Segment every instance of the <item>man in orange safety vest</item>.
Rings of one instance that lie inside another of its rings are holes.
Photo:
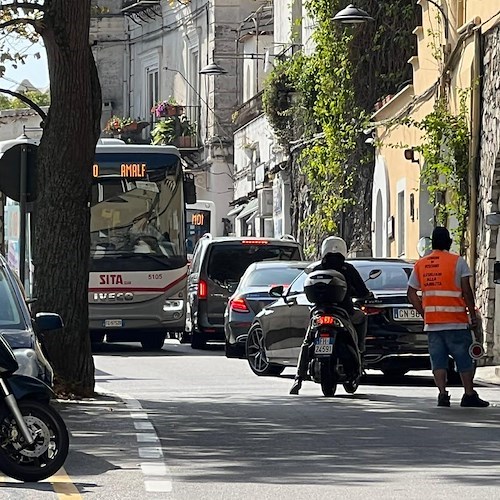
[[[455,360],[465,391],[460,404],[464,407],[487,407],[489,403],[480,399],[473,386],[474,366],[469,350],[472,340],[470,329],[474,329],[477,325],[474,296],[470,283],[471,271],[465,260],[461,257],[450,252],[452,240],[446,227],[435,227],[432,236],[432,253],[417,261],[408,282],[408,299],[424,319],[424,329],[428,334],[428,346],[435,383],[439,390],[438,406],[450,406],[450,396],[446,389],[447,371],[450,356]],[[417,292],[421,290],[421,297]]]

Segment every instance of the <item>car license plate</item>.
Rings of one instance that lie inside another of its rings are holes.
[[[315,355],[329,355],[333,353],[333,346],[335,342],[335,336],[331,337],[320,337],[315,340]]]
[[[123,320],[121,319],[108,319],[104,320],[104,327],[107,328],[118,328],[123,326]]]
[[[393,311],[393,316],[394,320],[399,321],[409,321],[422,320],[422,316],[415,309],[411,308],[394,308]]]

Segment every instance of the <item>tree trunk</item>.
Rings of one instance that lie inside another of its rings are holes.
[[[94,157],[96,144],[100,134],[101,94],[97,71],[89,43],[90,9],[92,0],[46,0],[42,34],[47,53],[51,90],[51,104],[38,152],[38,193],[35,235],[35,262],[36,310],[56,312],[62,316],[65,326],[63,333],[46,334],[45,344],[56,375],[56,389],[61,393],[70,393],[84,397],[94,394],[94,367],[88,331],[88,284],[90,241],[90,217],[91,167]]]

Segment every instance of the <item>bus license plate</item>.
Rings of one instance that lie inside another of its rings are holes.
[[[315,340],[315,355],[331,355],[333,352],[333,346],[335,341],[335,337],[320,337]]]
[[[123,320],[121,319],[108,319],[104,320],[104,327],[107,328],[118,328],[123,326]]]

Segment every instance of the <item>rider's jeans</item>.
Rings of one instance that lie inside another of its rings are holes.
[[[313,331],[310,324],[309,325],[302,344],[298,359],[296,378],[305,379],[307,372],[309,361],[309,356],[310,346],[313,341]],[[365,340],[367,329],[367,323],[366,316],[361,310],[355,310],[354,314],[350,315],[350,319],[356,331],[357,339],[353,339],[357,342],[360,353],[363,353],[365,349]]]

